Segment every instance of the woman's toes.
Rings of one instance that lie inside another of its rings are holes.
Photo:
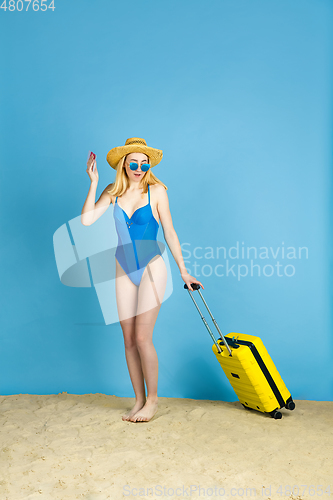
[[[145,402],[140,402],[142,403],[137,402],[133,408],[128,412],[122,416],[122,420],[131,421],[129,420],[133,421],[132,418],[145,404]]]
[[[145,404],[145,406],[134,415],[133,416],[130,420],[133,422],[146,422],[150,420],[155,414],[157,412],[158,406],[157,402],[155,403],[150,403],[150,402]]]

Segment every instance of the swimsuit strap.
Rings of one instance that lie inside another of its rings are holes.
[[[117,195],[115,202],[116,203],[117,203],[117,199],[118,197]]]

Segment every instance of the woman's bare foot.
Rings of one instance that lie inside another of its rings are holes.
[[[148,398],[145,404],[142,408],[142,409],[138,410],[138,412],[128,419],[133,422],[149,421],[156,413],[158,409],[158,400],[150,400]]]
[[[126,420],[127,421],[145,405],[146,400],[142,400],[144,401],[137,401],[132,409],[124,415],[122,416],[122,420]]]

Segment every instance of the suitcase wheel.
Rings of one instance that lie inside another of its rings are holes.
[[[285,404],[286,409],[290,410],[294,410],[295,408],[295,404],[293,400],[291,399],[289,400],[287,400],[286,405]]]
[[[270,415],[275,419],[280,419],[282,418],[282,414],[279,410],[275,410],[271,412],[270,411]]]

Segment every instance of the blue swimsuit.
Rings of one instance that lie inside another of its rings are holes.
[[[152,258],[157,255],[163,255],[156,240],[159,224],[153,215],[150,203],[150,187],[148,184],[148,204],[137,209],[130,219],[117,202],[118,196],[116,198],[114,209],[114,216],[116,229],[118,236],[118,244],[115,255],[120,265],[135,285],[139,286],[144,271],[147,265]]]

